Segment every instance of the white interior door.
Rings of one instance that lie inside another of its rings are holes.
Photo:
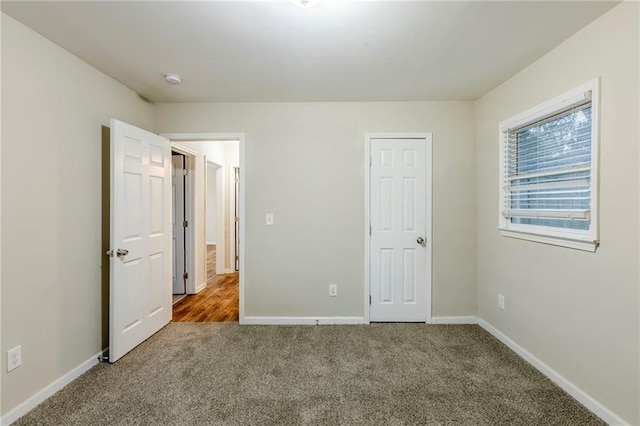
[[[185,192],[184,171],[185,173],[185,157],[182,155],[172,155],[172,207],[173,211],[172,218],[172,248],[173,252],[172,263],[172,289],[173,294],[186,294],[185,271],[185,230],[184,226],[185,216],[185,200],[184,196]]]
[[[427,206],[428,189],[427,180],[427,154],[426,139],[372,139],[370,143],[371,162],[370,179],[370,223],[371,227],[370,246],[370,321],[385,322],[426,322],[430,313],[430,295],[428,291],[430,275],[430,239],[428,233],[430,226],[430,215]]]
[[[111,217],[110,240],[111,248],[110,273],[109,362],[114,362],[167,324],[171,318],[171,183],[170,142],[165,138],[116,120],[111,120]]]

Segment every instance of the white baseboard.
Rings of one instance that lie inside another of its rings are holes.
[[[475,316],[447,316],[443,317],[432,317],[431,324],[478,324],[478,318]]]
[[[206,281],[197,285],[195,289],[195,293],[193,294],[196,294],[200,292],[206,288],[207,284],[207,282]]]
[[[8,426],[29,412],[50,397],[83,374],[98,363],[98,357],[103,355],[106,351],[101,351],[88,359],[70,371],[47,386],[13,409],[1,417],[1,426]]]
[[[364,317],[283,317],[261,316],[245,316],[243,324],[258,325],[326,325],[349,324],[364,324]]]
[[[574,398],[592,412],[610,425],[625,425],[629,424],[619,417],[593,398],[558,373],[542,361],[516,343],[487,322],[480,318],[476,321],[480,326],[499,340],[515,352],[535,368],[555,383]]]

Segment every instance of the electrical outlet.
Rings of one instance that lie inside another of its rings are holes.
[[[21,346],[17,346],[7,351],[7,373],[15,369],[21,365]]]
[[[268,226],[270,226],[274,224],[274,214],[272,213],[266,213],[265,218],[265,224]]]
[[[329,284],[329,296],[332,297],[337,297],[337,284]]]
[[[503,310],[505,309],[505,299],[503,295],[499,294],[498,295],[498,307]]]

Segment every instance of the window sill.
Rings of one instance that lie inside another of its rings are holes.
[[[519,231],[500,229],[501,236],[520,239],[569,248],[591,252],[595,252],[599,244],[597,241],[589,241],[567,238],[556,236],[541,235]]]

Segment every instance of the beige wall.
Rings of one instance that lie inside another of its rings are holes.
[[[433,132],[433,316],[476,315],[475,256],[475,192],[474,102],[418,102],[413,103],[245,103],[223,104],[160,104],[155,107],[156,131],[163,133],[181,133],[232,132],[245,134],[246,236],[246,316],[363,316],[364,214],[364,133],[369,132]],[[328,283],[338,283],[339,297],[328,298]],[[267,227],[264,223],[266,212],[275,213],[275,226]]]
[[[478,100],[476,113],[477,147],[478,310],[480,316],[585,392],[631,424],[640,424],[639,401],[639,316],[638,293],[639,284],[638,193],[639,144],[638,119],[640,115],[638,92],[639,63],[638,3],[625,3],[615,8],[530,66]],[[499,122],[596,77],[601,77],[600,186],[600,247],[596,254],[503,237],[498,234],[498,126]],[[497,293],[506,297],[506,309],[502,311],[497,308]]]
[[[2,13],[2,230],[2,353],[17,345],[22,345],[22,366],[8,374],[2,365],[2,414],[10,410],[99,351],[103,343],[101,265],[105,256],[101,249],[101,126],[109,124],[109,118],[117,118],[143,128],[153,129],[152,106],[142,101],[131,91]]]

